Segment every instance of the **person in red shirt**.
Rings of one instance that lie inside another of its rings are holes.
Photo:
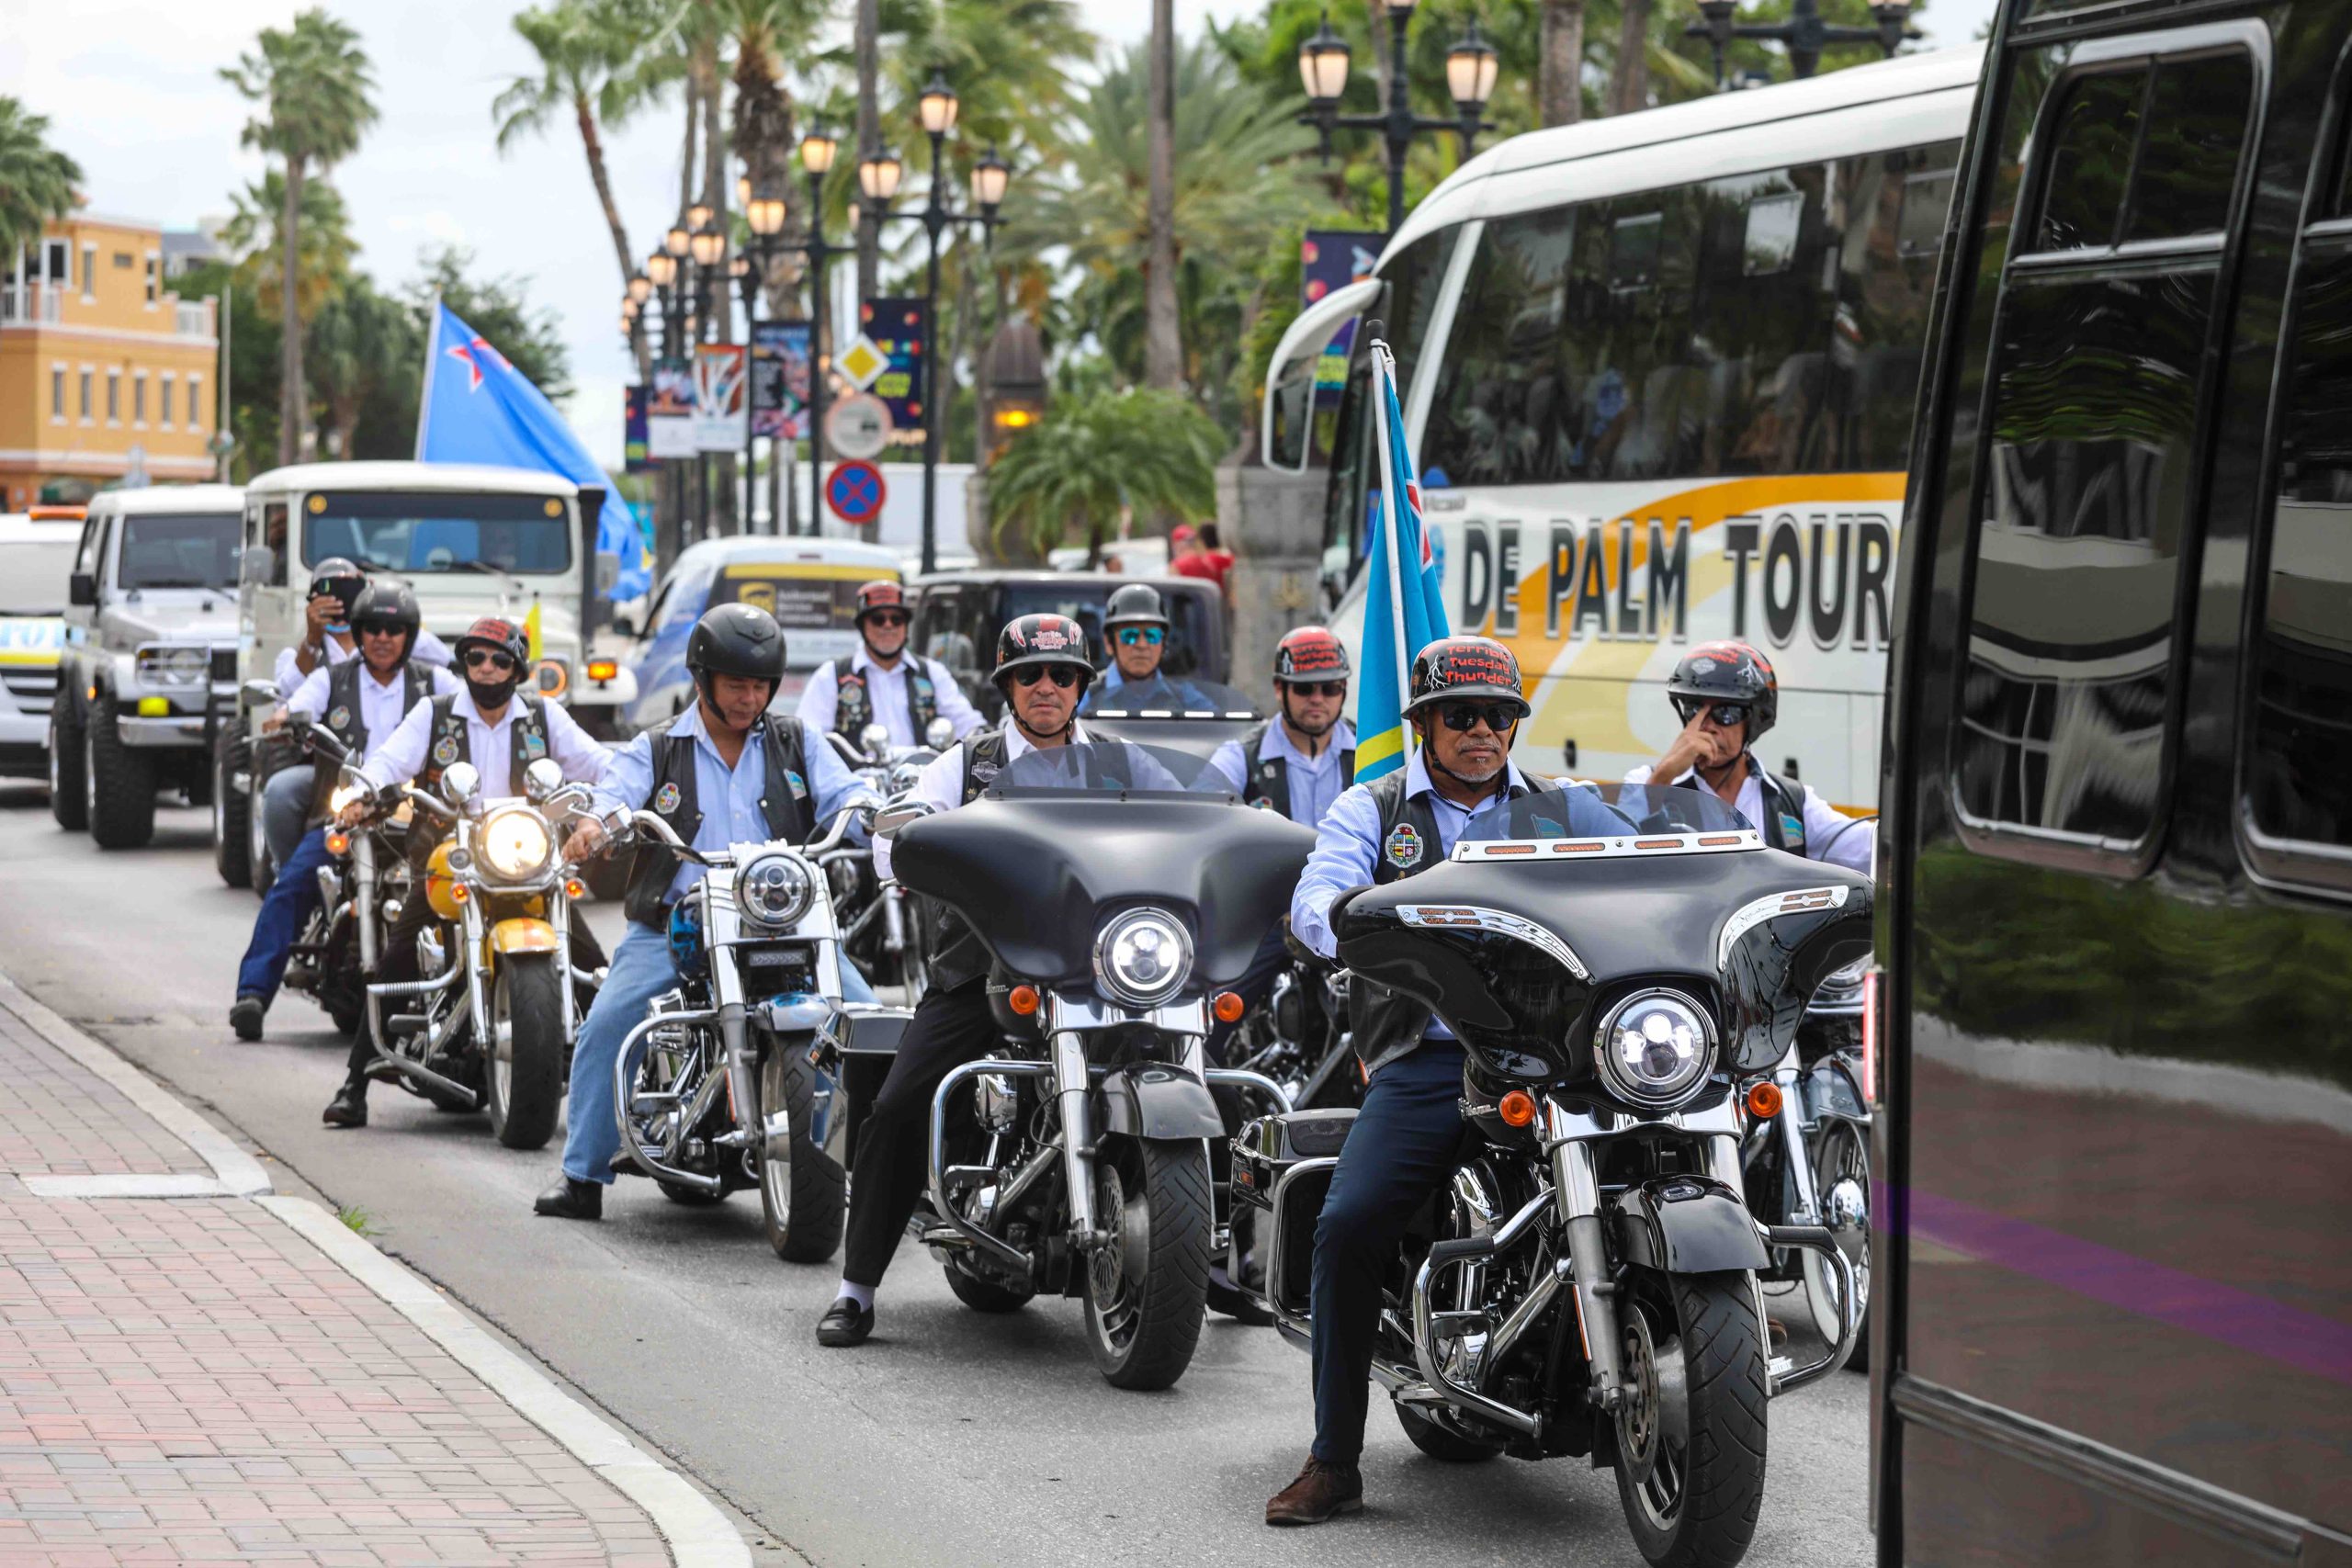
[[[1170,531],[1170,539],[1175,552],[1170,569],[1177,574],[1216,581],[1223,593],[1236,557],[1219,547],[1215,524],[1205,524],[1196,532],[1190,525],[1179,525]]]

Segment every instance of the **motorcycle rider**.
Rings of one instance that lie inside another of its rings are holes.
[[[1172,627],[1158,588],[1137,581],[1117,588],[1106,602],[1102,630],[1107,663],[1100,674],[1100,683],[1089,691],[1081,711],[1191,708],[1207,705],[1200,694],[1186,682],[1172,680],[1160,670]]]
[[[691,848],[715,852],[745,841],[806,840],[844,810],[878,802],[806,720],[767,713],[786,665],[786,636],[770,613],[740,602],[712,606],[689,637],[685,662],[698,694],[694,707],[639,736],[617,753],[594,793],[593,810],[600,817],[648,808],[665,818]],[[706,874],[705,868],[650,845],[633,857],[624,905],[628,923],[606,976],[579,1029],[570,1079],[571,1100],[561,1170],[533,1205],[541,1216],[598,1219],[619,1140],[613,1099],[614,1067],[625,1037],[644,1019],[654,998],[682,982],[669,940],[670,908]],[[580,822],[563,853],[576,863],[607,845],[605,824],[592,817]],[[860,1002],[876,999],[861,976],[844,961],[842,971],[844,997]]]
[[[985,722],[944,663],[908,651],[910,615],[902,587],[894,581],[875,581],[857,589],[855,620],[862,647],[849,660],[828,660],[814,671],[802,694],[797,716],[814,731],[833,730],[856,745],[869,722],[883,723],[894,747],[919,747],[933,718],[948,717],[959,740]]]
[[[604,775],[611,753],[586,734],[562,705],[517,689],[528,666],[528,637],[521,626],[500,616],[479,617],[455,642],[463,688],[416,705],[390,734],[376,743],[361,771],[362,796],[345,807],[337,820],[348,829],[364,821],[380,793],[413,779],[436,795],[447,769],[462,761],[478,769],[481,799],[519,796],[529,762],[552,756],[569,781],[594,782]],[[434,917],[423,889],[426,864],[438,839],[429,815],[420,812],[408,840],[415,895],[407,898],[384,943],[376,981],[393,982],[418,978],[416,938]],[[322,1122],[340,1128],[367,1125],[368,1066],[378,1051],[371,1031],[362,1028],[348,1060],[346,1080],[322,1112]],[[574,967],[592,970],[603,962],[594,935],[583,920],[571,927]]]
[[[835,1348],[859,1345],[873,1332],[875,1293],[921,1197],[925,1180],[930,1106],[938,1085],[954,1067],[986,1055],[997,1043],[998,1028],[985,991],[990,959],[979,938],[953,912],[927,905],[931,980],[857,1134],[841,1290],[816,1328],[819,1344]],[[1007,703],[1004,725],[958,743],[925,767],[909,797],[949,811],[975,800],[1009,763],[1035,750],[1091,742],[1075,715],[1092,676],[1083,629],[1067,615],[1034,613],[1008,622],[999,634],[992,678]],[[876,874],[890,875],[890,840],[879,838],[874,850]]]
[[[1317,1435],[1305,1467],[1266,1506],[1268,1525],[1311,1525],[1362,1507],[1360,1458],[1385,1268],[1403,1228],[1424,1201],[1451,1178],[1460,1140],[1464,1052],[1448,1029],[1411,999],[1365,987],[1354,1039],[1370,1083],[1340,1155],[1314,1236],[1311,1308]],[[1400,768],[1343,792],[1318,826],[1318,840],[1292,900],[1291,929],[1313,952],[1336,958],[1333,917],[1353,892],[1424,871],[1445,859],[1471,822],[1527,793],[1556,788],[1548,779],[1528,777],[1508,761],[1515,728],[1530,710],[1513,653],[1491,638],[1463,636],[1435,639],[1414,660],[1405,714],[1419,741]]]
[[[321,723],[356,760],[366,756],[371,739],[391,735],[410,710],[434,694],[457,692],[459,683],[445,669],[417,664],[412,658],[421,626],[420,607],[411,588],[388,582],[368,586],[348,613],[359,657],[314,667],[285,705],[287,714]],[[325,819],[338,774],[334,765],[306,766],[283,770],[271,782],[299,774],[312,782],[297,826],[306,829],[290,847],[255,919],[253,936],[240,967],[236,999],[229,1016],[239,1039],[252,1042],[261,1037],[264,1016],[281,983],[295,938],[322,898],[318,872],[327,862]]]
[[[1755,756],[1752,747],[1776,722],[1779,697],[1775,671],[1760,651],[1737,641],[1717,641],[1698,646],[1675,665],[1667,691],[1684,727],[1658,762],[1627,771],[1626,784],[1663,784],[1712,790],[1758,829],[1770,847],[1870,874],[1875,833],[1866,821],[1841,814],[1808,785],[1770,774]]]

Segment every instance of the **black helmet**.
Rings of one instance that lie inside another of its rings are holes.
[[[786,664],[786,638],[780,626],[770,613],[752,604],[737,602],[714,605],[697,621],[687,644],[685,664],[700,686],[710,677],[724,675],[781,682]]]
[[[1283,637],[1277,647],[1274,678],[1278,683],[1311,683],[1347,680],[1351,673],[1350,660],[1340,638],[1327,627],[1311,626],[1295,629]]]
[[[1022,615],[1007,623],[1000,632],[991,680],[1002,691],[1011,671],[1032,666],[1065,666],[1079,672],[1079,692],[1084,692],[1095,674],[1088,657],[1086,632],[1074,619],[1057,614],[1042,613]]]
[[[1159,590],[1148,583],[1137,582],[1122,586],[1112,593],[1107,602],[1102,626],[1106,635],[1122,625],[1155,625],[1164,628],[1170,625]]]
[[[1667,684],[1668,695],[1686,725],[1704,702],[1745,705],[1749,711],[1746,739],[1750,744],[1773,727],[1777,717],[1778,696],[1777,679],[1770,663],[1754,648],[1740,642],[1725,640],[1705,643],[1694,649],[1677,663]]]
[[[368,579],[357,565],[346,558],[334,557],[322,561],[314,568],[308,597],[332,596],[339,600],[346,624],[352,615],[356,603],[368,585]]]
[[[461,668],[469,645],[480,645],[507,654],[520,669],[529,663],[528,636],[521,626],[502,617],[483,616],[476,620],[452,643],[452,653]]]
[[[407,584],[390,581],[369,582],[349,612],[355,631],[369,624],[393,623],[406,633],[402,652],[404,659],[413,652],[421,627],[421,609],[415,594]]]
[[[1475,636],[1454,636],[1433,640],[1424,647],[1412,666],[1406,716],[1443,701],[1493,699],[1516,705],[1520,717],[1531,711],[1522,693],[1520,668],[1510,648],[1494,639]]]

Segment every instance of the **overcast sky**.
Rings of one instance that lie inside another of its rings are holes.
[[[506,23],[525,0],[416,0],[362,7],[328,0],[330,9],[356,21],[376,68],[380,118],[356,158],[335,173],[368,271],[392,288],[413,277],[424,247],[453,242],[475,252],[477,271],[527,276],[532,301],[557,313],[570,344],[576,393],[569,412],[592,451],[618,466],[622,389],[632,374],[616,326],[621,279],[574,130],[564,121],[502,160],[493,146],[489,103],[509,78],[530,68],[529,53]],[[300,0],[75,0],[63,5],[0,0],[0,89],[51,119],[51,140],[80,162],[92,209],[184,228],[231,210],[230,193],[260,177],[262,159],[237,145],[249,107],[219,75],[266,26],[287,26]],[[675,196],[679,142],[673,108],[609,135],[606,152],[633,253],[647,252]],[[1088,26],[1110,42],[1132,41],[1148,28],[1147,0],[1079,0]],[[1989,16],[1991,0],[1938,0],[1930,42],[1962,42]],[[1257,8],[1252,0],[1178,0],[1179,28],[1191,31],[1204,15],[1227,19]]]

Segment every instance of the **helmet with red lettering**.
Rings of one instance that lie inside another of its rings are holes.
[[[1686,725],[1707,703],[1745,708],[1747,720],[1746,740],[1750,744],[1772,728],[1777,718],[1778,696],[1777,679],[1771,665],[1757,649],[1739,641],[1722,640],[1699,645],[1676,664],[1668,682],[1668,697]]]
[[[890,611],[906,614],[908,609],[905,594],[901,585],[894,581],[878,580],[863,584],[856,592],[854,621],[861,627],[869,615],[878,612]]]
[[[1351,671],[1345,648],[1336,635],[1325,626],[1310,626],[1294,629],[1283,637],[1277,647],[1274,678],[1278,683],[1313,683],[1347,680]]]
[[[1474,636],[1454,636],[1433,640],[1425,646],[1413,663],[1405,714],[1407,717],[1426,707],[1450,700],[1500,700],[1516,706],[1518,716],[1523,717],[1532,710],[1523,694],[1519,664],[1510,649],[1495,639]]]
[[[992,681],[1002,691],[1012,672],[1027,667],[1066,667],[1077,672],[1079,691],[1083,694],[1095,673],[1087,655],[1088,642],[1084,630],[1076,620],[1059,614],[1041,613],[1019,616],[1006,624],[999,633]]]

